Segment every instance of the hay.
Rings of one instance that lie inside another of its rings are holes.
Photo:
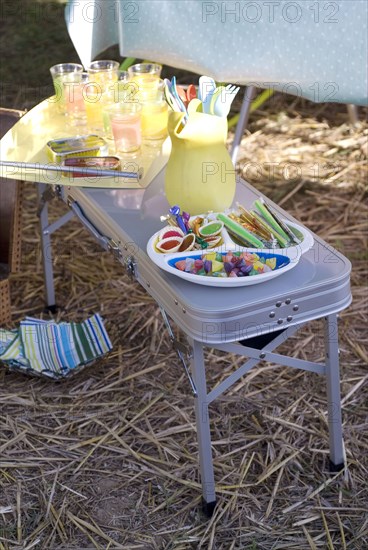
[[[189,385],[173,352],[156,304],[137,284],[130,281],[110,255],[101,251],[77,222],[72,222],[54,236],[56,292],[61,307],[56,320],[79,321],[100,310],[115,347],[113,353],[70,380],[56,384],[0,370],[0,550],[31,549],[59,550],[68,549],[250,549],[254,550],[361,549],[368,547],[367,462],[367,283],[366,125],[348,126],[344,106],[320,106],[295,100],[288,106],[282,98],[275,99],[262,111],[252,115],[250,129],[243,138],[238,171],[352,261],[353,306],[340,314],[340,336],[344,431],[348,468],[332,477],[328,472],[328,433],[324,383],[315,375],[264,363],[253,370],[210,407],[218,506],[210,521],[199,513],[201,488],[198,471],[194,410]],[[23,230],[23,271],[11,279],[14,323],[28,314],[43,315],[43,279],[37,226],[35,194],[32,184],[27,184]],[[303,359],[319,361],[323,359],[323,327],[317,320],[306,327],[279,350]],[[233,371],[240,358],[208,351],[208,379],[212,387]],[[51,209],[54,218],[65,211],[64,205],[56,202]]]

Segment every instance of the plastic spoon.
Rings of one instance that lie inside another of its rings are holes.
[[[212,95],[208,111],[208,113],[214,115],[214,109],[217,99],[222,92],[223,88],[224,89],[226,88],[223,86],[219,86]]]
[[[215,82],[211,77],[205,76],[201,76],[199,79],[198,98],[203,102],[201,103],[205,104],[208,95],[211,94],[212,95],[216,88],[216,86]],[[205,109],[204,112],[206,112]]]
[[[181,86],[177,85],[176,88],[179,98],[181,99],[186,108],[187,108],[189,102],[185,91]]]
[[[187,109],[189,114],[195,112],[202,112],[202,103],[198,98],[194,98],[189,102],[188,107]]]
[[[195,86],[192,84],[190,84],[187,89],[186,93],[187,97],[187,101],[189,102],[192,100],[197,98],[197,94]]]
[[[172,94],[171,94],[169,86],[166,84],[164,88],[164,93],[165,99],[166,101],[173,111],[180,112],[180,107]]]

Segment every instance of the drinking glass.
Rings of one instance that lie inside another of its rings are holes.
[[[117,103],[124,101],[128,93],[129,89],[127,85],[129,81],[129,75],[127,71],[118,71],[118,76],[117,81],[110,85],[106,93],[112,95],[112,102]]]
[[[75,77],[75,73],[82,73],[84,69],[81,64],[71,63],[64,63],[55,65],[50,68],[50,72],[52,77],[55,90],[56,100],[56,107],[58,112],[62,114],[66,114],[65,107],[65,101],[63,84],[69,81]]]
[[[168,134],[167,126],[168,120],[168,106],[165,100],[161,99],[154,101],[147,101],[142,104],[142,110],[141,125],[142,137],[147,140],[158,140],[166,138]]]
[[[141,63],[130,66],[128,69],[128,72],[131,78],[138,78],[142,79],[155,77],[160,78],[161,73],[162,69],[162,65],[155,63]]]
[[[83,98],[86,112],[88,129],[93,133],[101,134],[103,131],[103,107],[106,100],[106,94],[99,83],[89,79],[83,89]]]
[[[63,90],[65,101],[66,113],[70,119],[71,124],[76,125],[86,122],[86,111],[84,99],[85,88],[88,83],[89,77],[88,73],[82,72],[84,73],[74,73],[73,77],[66,82],[63,83]]]
[[[138,86],[138,98],[140,102],[152,100],[156,95],[157,91],[157,87],[159,84],[162,65],[153,63],[142,63],[131,66],[127,69],[131,80]]]
[[[112,105],[109,109],[109,113],[112,132],[116,148],[116,152],[129,153],[139,150],[141,143],[141,114],[142,106],[138,103],[121,103]]]
[[[118,80],[119,66],[119,62],[111,60],[101,60],[92,62],[87,68],[87,71],[90,76],[90,80],[93,81],[101,87],[101,91],[102,93],[108,90]]]

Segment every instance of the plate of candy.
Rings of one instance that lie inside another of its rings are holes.
[[[261,198],[254,202],[253,209],[248,210],[239,204],[235,207],[221,213],[209,213],[197,216],[191,216],[185,212],[180,212],[178,205],[171,208],[168,215],[161,217],[162,221],[167,221],[168,225],[153,235],[149,242],[148,252],[150,256],[205,249],[222,249],[223,251],[247,248],[284,255],[297,259],[311,248],[314,242],[312,234],[305,228],[279,216],[272,206]]]
[[[160,217],[162,221],[166,221],[167,225],[151,237],[147,245],[148,255],[159,267],[176,275],[196,283],[214,286],[240,286],[261,283],[284,273],[299,263],[301,255],[312,247],[314,240],[312,234],[302,226],[280,217],[270,204],[261,198],[254,202],[252,209],[248,210],[238,203],[236,207],[221,213],[210,212],[197,216],[191,216],[185,212],[181,212],[179,206],[171,207],[168,215]]]
[[[248,286],[268,281],[285,273],[297,265],[297,262],[291,260],[288,256],[271,253],[256,253],[250,250],[243,249],[242,251],[233,251],[221,252],[212,250],[191,252],[183,254],[165,254],[155,258],[155,263],[166,271],[193,283],[209,286],[226,287]]]

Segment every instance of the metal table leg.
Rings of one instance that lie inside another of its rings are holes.
[[[38,183],[38,214],[40,221],[40,230],[43,266],[47,309],[53,313],[57,310],[55,299],[52,253],[51,234],[61,227],[75,216],[75,210],[72,205],[69,211],[51,224],[49,224],[48,215],[48,201],[56,197],[62,197],[62,191],[59,186],[55,186],[55,190],[52,185]],[[106,244],[104,240],[100,238],[99,243],[106,249]],[[97,235],[93,233],[95,237]]]
[[[48,225],[48,206],[47,201],[43,200],[43,194],[49,186],[45,184],[39,183],[38,186],[38,198],[40,206],[39,214],[40,222],[41,245],[42,249],[42,257],[44,276],[46,295],[46,301],[47,307],[50,311],[54,311],[56,307],[53,275],[52,254],[50,234],[47,230]]]
[[[206,379],[204,362],[203,345],[197,341],[188,339],[193,351],[192,360],[191,358],[192,373],[197,392],[197,396],[195,399],[195,407],[197,432],[199,452],[200,471],[201,475],[203,502],[203,511],[207,516],[211,516],[214,510],[216,503],[215,485],[211,445],[211,440],[208,408]]]
[[[330,471],[335,472],[339,471],[344,468],[345,462],[342,429],[341,400],[340,391],[339,359],[337,315],[332,314],[325,318],[325,339],[326,361],[326,377],[328,410],[329,439],[330,451]]]

